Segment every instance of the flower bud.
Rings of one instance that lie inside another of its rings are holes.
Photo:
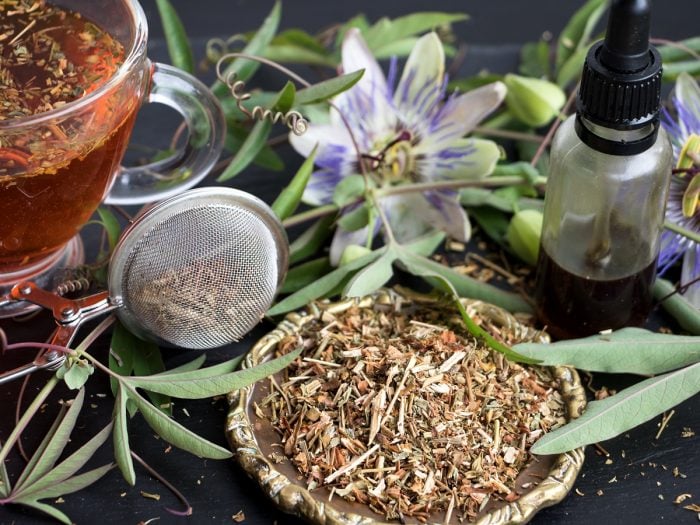
[[[371,250],[363,246],[354,244],[350,244],[345,247],[342,253],[341,257],[337,266],[341,267],[359,258],[371,253]]]
[[[543,219],[542,213],[536,210],[529,209],[517,212],[511,220],[506,233],[506,238],[514,253],[524,261],[533,266],[537,263]]]
[[[505,101],[509,111],[515,118],[529,126],[537,128],[547,124],[559,114],[566,101],[566,96],[560,87],[555,84],[545,80],[520,76],[512,74],[506,74],[504,81],[508,89]]]

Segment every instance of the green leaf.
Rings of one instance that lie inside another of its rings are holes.
[[[313,104],[328,100],[349,89],[357,83],[362,77],[364,73],[364,69],[359,70],[323,81],[298,91],[296,97],[296,105]]]
[[[448,91],[454,91],[467,92],[503,79],[503,75],[482,72],[474,76],[462,79],[458,79],[450,82],[448,85]]]
[[[30,507],[40,511],[44,513],[61,522],[66,525],[72,525],[73,523],[71,519],[65,514],[59,510],[54,507],[50,505],[31,500],[21,502],[22,504]]]
[[[299,354],[301,350],[299,350],[253,367],[213,377],[179,379],[176,375],[134,377],[125,378],[124,382],[131,389],[138,387],[146,390],[160,393],[183,399],[202,399],[224,394],[247,386],[259,380],[270,376],[288,366]]]
[[[519,312],[532,313],[532,307],[519,295],[499,289],[489,284],[478,281],[468,276],[459,274],[452,269],[429,259],[415,256],[412,261],[414,269],[420,267],[424,275],[435,274],[448,281],[460,297],[475,299],[490,303],[512,312]],[[405,262],[406,258],[402,256],[401,260]]]
[[[368,225],[371,218],[371,208],[367,203],[363,203],[354,209],[344,214],[338,219],[337,224],[340,227],[349,232],[356,231]]]
[[[281,16],[281,2],[277,0],[272,9],[254,36],[250,40],[241,53],[254,56],[264,55],[265,49],[272,40],[278,28]],[[236,73],[238,79],[246,81],[253,75],[260,65],[259,63],[251,60],[243,59],[235,59],[229,63],[222,73],[225,79],[232,73]],[[231,94],[228,87],[218,79],[212,86],[212,90],[215,95],[221,98]]]
[[[322,257],[299,265],[290,269],[288,272],[283,285],[280,290],[279,294],[286,294],[293,293],[304,287],[309,285],[333,269],[328,257]]]
[[[77,418],[82,407],[85,393],[84,389],[81,389],[73,400],[65,415],[59,413],[60,422],[52,428],[53,432],[49,433],[35,453],[28,466],[28,470],[26,476],[24,472],[15,487],[15,491],[19,491],[30,486],[50,471],[61,454],[69,441],[70,435],[76,423]]]
[[[469,209],[470,216],[477,221],[479,225],[490,238],[503,246],[506,246],[505,238],[509,222],[509,216],[506,214],[493,208],[485,207],[478,207]]]
[[[586,47],[575,51],[561,66],[558,70],[556,77],[556,82],[560,87],[564,88],[579,78],[581,74],[587,51]]]
[[[276,62],[302,64],[317,66],[335,67],[336,63],[335,59],[325,53],[320,53],[316,51],[296,45],[282,44],[270,44],[266,49],[264,53],[265,58]]]
[[[534,454],[555,454],[574,449],[587,444],[599,442],[616,436],[649,420],[700,392],[700,362],[691,366],[672,372],[645,380],[604,399],[589,403],[584,413],[581,417],[546,435],[535,443],[531,450]]]
[[[690,60],[686,61],[681,61],[664,64],[663,71],[663,81],[675,81],[681,73],[686,73],[692,76],[700,75],[700,60]]]
[[[335,41],[335,47],[340,48],[345,35],[350,28],[357,28],[362,34],[366,34],[370,27],[369,22],[364,14],[359,14],[349,20],[338,29]]]
[[[384,253],[377,259],[359,271],[349,282],[345,288],[343,295],[350,297],[362,297],[370,294],[382,287],[390,280],[393,275],[393,263],[397,257],[397,253],[390,245],[384,249]]]
[[[375,50],[397,41],[446,25],[468,19],[468,15],[461,13],[427,12],[417,12],[391,20],[384,18],[379,20],[365,32],[365,39],[370,49]]]
[[[100,218],[100,222],[106,231],[110,250],[111,251],[113,250],[117,243],[121,233],[121,227],[117,218],[108,208],[100,207],[97,211]]]
[[[253,164],[270,171],[280,172],[286,167],[282,159],[271,146],[266,143],[252,161]],[[238,126],[229,125],[227,131],[225,142],[225,146],[228,151],[235,153],[241,148],[248,136],[248,130],[242,129]]]
[[[115,460],[126,482],[131,486],[135,486],[135,472],[133,462],[131,458],[128,431],[128,423],[126,415],[127,396],[123,386],[119,385],[115,401],[113,417],[114,421],[113,444]]]
[[[257,157],[264,147],[272,129],[272,123],[268,120],[256,122],[248,136],[224,171],[217,179],[218,183],[231,179],[237,175],[250,165],[253,160]]]
[[[277,98],[272,108],[276,111],[284,113],[288,112],[295,103],[296,91],[295,85],[291,81],[287,81],[287,82],[283,88],[279,93]]]
[[[558,40],[556,55],[556,68],[558,72],[565,62],[577,51],[588,46],[590,36],[600,18],[607,7],[606,0],[588,0],[582,7],[575,12],[561,33]]]
[[[36,495],[37,498],[54,498],[80,491],[96,482],[108,472],[114,468],[114,464],[108,464],[83,473],[58,483],[51,487],[44,489],[41,493]],[[24,503],[24,500],[20,499],[15,501],[19,503]]]
[[[110,423],[72,454],[58,465],[33,483],[15,491],[15,499],[41,499],[59,496],[71,492],[69,485],[69,478],[85,465],[108,438],[112,430],[112,423]]]
[[[194,58],[190,43],[181,20],[169,0],[156,0],[157,7],[159,12],[170,57],[171,62],[174,66],[187,72],[193,75],[195,67]]]
[[[692,57],[691,52],[700,53],[700,36],[679,41],[674,44],[676,45],[668,45],[658,46],[657,49],[661,55],[664,66],[676,61],[686,60]]]
[[[336,186],[333,195],[333,203],[340,207],[350,204],[362,197],[366,189],[364,176],[359,175],[351,175],[343,178]]]
[[[190,369],[192,362],[177,368],[153,375],[150,377],[167,378],[173,379],[180,381],[199,379],[210,378],[229,373],[235,371],[239,366],[245,356],[241,355],[227,361],[201,369]]]
[[[441,231],[437,231],[432,233],[424,235],[406,244],[402,245],[403,248],[408,251],[417,255],[421,255],[426,257],[432,255],[440,244],[445,240],[445,233]]]
[[[272,209],[279,219],[283,220],[292,215],[297,208],[300,202],[307,184],[313,171],[315,158],[317,153],[317,146],[315,146],[307,158],[301,166],[292,180],[280,193],[272,205]]]
[[[695,335],[700,335],[700,311],[679,293],[677,293],[676,287],[668,281],[657,277],[653,290],[654,298],[660,302],[661,307],[665,310],[678,322],[679,326],[688,332]]]
[[[63,379],[69,389],[76,390],[82,388],[94,371],[94,367],[88,363],[83,361],[73,361],[68,367],[63,375]]]
[[[175,421],[153,406],[134,389],[130,386],[125,386],[129,397],[134,401],[146,421],[157,434],[173,445],[200,457],[212,459],[226,459],[232,456],[230,451],[203,438]]]
[[[490,348],[503,354],[510,360],[524,363],[535,364],[540,362],[522,355],[514,351],[506,345],[497,340],[486,331],[473,321],[459,299],[460,297],[451,282],[439,274],[435,272],[429,264],[430,260],[424,258],[401,249],[401,251],[398,258],[402,265],[413,275],[438,281],[444,291],[450,294],[469,332],[476,337],[482,339]]]
[[[521,161],[505,164],[498,164],[495,168],[491,176],[491,178],[503,176],[511,177],[512,176],[517,176],[522,178],[524,183],[533,184],[539,182],[542,178],[540,171],[528,162]]]
[[[541,39],[540,41],[527,43],[523,46],[521,50],[519,72],[523,75],[536,78],[549,78],[550,74],[550,59],[549,61],[550,48],[549,43]]]
[[[587,371],[611,373],[627,373],[643,375],[653,375],[666,372],[700,362],[700,337],[661,334],[638,328],[625,328],[608,334],[601,334],[580,339],[561,341],[550,344],[522,343],[514,346],[515,350],[525,355],[542,360],[544,365],[553,366],[566,365]]]
[[[322,43],[315,37],[307,32],[297,28],[293,28],[284,31],[278,34],[271,42],[274,45],[279,45],[283,44],[292,45],[313,51],[320,54],[326,53],[326,49]]]
[[[12,485],[6,468],[5,461],[0,462],[0,498],[4,498],[8,496],[12,489]],[[0,441],[0,445],[2,444]]]
[[[499,195],[488,189],[487,188],[463,188],[460,192],[460,203],[466,207],[472,207],[489,206],[501,211],[509,213],[513,213],[514,209],[512,200]]]
[[[288,312],[305,306],[314,300],[324,296],[338,285],[353,272],[371,263],[382,255],[383,250],[376,250],[345,265],[338,268],[319,279],[315,282],[293,294],[279,302],[268,311],[266,315],[273,316]]]
[[[332,232],[332,226],[335,221],[335,215],[329,215],[316,222],[299,236],[290,246],[290,264],[294,264],[307,258],[316,253],[324,244]]]
[[[376,59],[380,60],[387,59],[394,57],[404,57],[409,55],[418,41],[418,37],[410,37],[377,46],[372,52]],[[445,54],[447,54],[447,50],[445,49]]]

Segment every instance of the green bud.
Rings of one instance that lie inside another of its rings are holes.
[[[506,234],[506,239],[517,256],[527,263],[533,266],[537,263],[543,219],[542,213],[536,210],[529,209],[517,212],[510,221]]]
[[[520,76],[508,73],[503,80],[507,87],[506,104],[509,111],[515,118],[529,126],[537,128],[547,124],[558,115],[566,101],[566,96],[560,87],[553,83],[545,80]]]
[[[344,248],[343,252],[340,259],[338,266],[340,267],[346,265],[359,258],[371,253],[371,250],[363,246],[354,244],[350,244]]]

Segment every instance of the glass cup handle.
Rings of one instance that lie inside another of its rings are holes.
[[[205,85],[192,76],[176,68],[155,62],[152,67],[150,92],[147,101],[164,104],[176,110],[182,115],[189,133],[185,147],[171,157],[142,166],[121,168],[105,201],[106,204],[121,205],[137,205],[161,200],[175,195],[195,185],[205,177],[214,166],[222,151],[225,137],[225,121],[222,109],[217,99]]]

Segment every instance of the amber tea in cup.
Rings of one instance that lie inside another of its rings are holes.
[[[198,80],[172,67],[150,63],[146,57],[147,32],[144,14],[136,1],[131,0],[0,0],[0,284],[12,284],[19,279],[34,278],[32,273],[60,263],[56,257],[67,249],[101,202],[135,204],[159,200],[183,191],[203,178],[218,158],[223,142],[223,115],[215,98]],[[120,167],[138,110],[144,100],[164,103],[180,111],[191,133],[186,146],[169,160],[138,168]]]

